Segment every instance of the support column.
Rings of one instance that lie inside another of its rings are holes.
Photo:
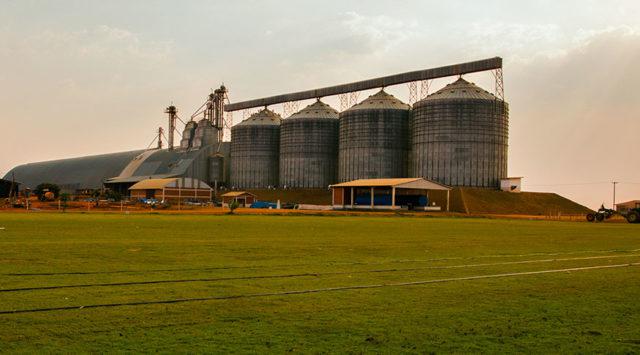
[[[374,187],[371,187],[370,192],[370,206],[372,210],[374,207]]]
[[[427,203],[426,207],[429,207],[430,205],[430,201],[431,203],[429,196],[429,190],[425,190],[426,192],[426,197]]]
[[[352,190],[350,190],[351,196],[351,207],[353,210],[354,206],[354,189],[353,187],[349,188]]]
[[[394,187],[392,187],[392,209],[395,209],[396,195],[396,188]]]
[[[447,190],[447,198],[446,211],[449,212],[450,206],[449,208],[450,194],[450,190]]]
[[[332,206],[335,206],[335,195],[336,191],[335,188],[333,188],[331,189],[332,199]]]

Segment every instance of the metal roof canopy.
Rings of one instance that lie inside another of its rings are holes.
[[[443,190],[447,191],[452,189],[444,185],[422,178],[385,178],[381,179],[362,179],[331,185],[330,188],[345,187],[393,187],[397,189],[413,189],[436,190]]]
[[[493,58],[435,68],[403,73],[356,82],[312,90],[303,91],[234,103],[225,105],[225,111],[229,112],[258,107],[264,107],[275,104],[287,102],[298,101],[336,95],[365,90],[379,88],[411,82],[434,79],[477,72],[492,70],[502,68],[502,58],[498,57]]]
[[[150,189],[161,189],[172,183],[176,182],[180,178],[165,178],[163,179],[149,179],[143,180],[135,184],[129,188],[129,190]]]
[[[256,195],[246,191],[231,191],[233,192],[228,192],[220,196],[223,197],[239,197],[244,195],[256,197]]]
[[[175,178],[170,178],[148,179],[140,181],[135,184],[128,189],[131,190],[161,189],[165,188],[192,189],[200,189],[211,190],[211,187],[207,184],[203,182],[196,179],[190,178],[185,178],[173,177]],[[185,186],[185,184],[190,185],[192,186]]]

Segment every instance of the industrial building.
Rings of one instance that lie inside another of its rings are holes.
[[[137,182],[129,188],[131,199],[154,199],[162,202],[171,203],[196,202],[206,202],[212,200],[213,189],[205,183],[196,179],[182,177],[181,178],[148,179]]]
[[[222,201],[222,206],[226,207],[233,202],[238,202],[239,207],[248,207],[256,201],[256,195],[245,191],[232,191],[221,195]]]
[[[33,188],[43,182],[53,183],[59,186],[62,192],[75,193],[82,191],[108,188],[125,195],[129,195],[129,188],[139,181],[150,179],[161,179],[178,177],[196,179],[218,187],[228,180],[230,143],[221,141],[223,124],[213,116],[220,110],[220,102],[225,99],[226,89],[222,87],[213,94],[209,95],[208,99],[186,124],[182,133],[182,139],[179,145],[174,145],[174,133],[176,129],[177,111],[173,105],[164,110],[169,114],[169,128],[168,148],[163,149],[161,133],[157,138],[158,144],[155,149],[140,150],[27,164],[15,167],[6,176],[15,176],[26,187]],[[203,116],[198,122],[193,118]]]
[[[443,206],[438,206],[430,202],[429,191],[446,191],[446,199],[444,210],[449,211],[449,193],[452,188],[421,178],[394,178],[390,179],[361,179],[332,185],[332,204],[335,209],[381,209],[385,210],[410,209],[429,211],[438,211],[443,210]]]
[[[508,132],[508,105],[504,100],[501,57],[398,74],[346,84],[233,103],[229,103],[226,88],[222,86],[209,95],[206,101],[185,123],[179,143],[174,145],[174,134],[179,133],[176,123],[180,119],[176,107],[172,105],[164,111],[168,116],[168,148],[162,145],[163,129],[159,130],[157,148],[21,165],[8,172],[28,188],[43,182],[58,184],[64,192],[106,188],[128,195],[135,184],[148,179],[186,178],[198,180],[216,190],[222,186],[231,189],[289,188],[308,189],[325,189],[338,183],[361,179],[423,178],[435,184],[500,189],[502,179],[507,178]],[[461,75],[491,70],[495,79],[495,93],[490,93],[463,79]],[[417,99],[417,85],[427,89],[432,79],[454,77],[453,82],[442,89]],[[312,104],[283,118],[268,107],[279,104],[291,106],[305,100],[316,100]],[[409,103],[405,103],[386,92],[385,87],[408,83],[410,94]],[[225,119],[225,113],[261,109],[235,125]],[[319,100],[338,95],[341,103],[340,112]],[[356,93],[366,90],[378,91],[359,103],[349,99]],[[231,130],[230,141],[225,141],[223,135],[225,126]]]

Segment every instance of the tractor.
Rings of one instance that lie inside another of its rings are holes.
[[[612,216],[617,214],[622,216],[630,223],[640,223],[640,208],[632,208],[625,212],[619,212],[612,209],[605,208],[603,204],[595,213],[590,213],[586,215],[587,221],[592,222],[602,222],[607,219],[611,218]]]

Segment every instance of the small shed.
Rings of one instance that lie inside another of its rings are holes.
[[[431,211],[443,210],[442,206],[436,206],[430,202],[429,191],[446,191],[445,211],[449,211],[450,187],[422,178],[390,178],[388,179],[362,179],[331,185],[332,193],[332,204],[334,209],[380,209],[385,210],[408,209]]]
[[[129,188],[131,198],[138,199],[154,199],[166,202],[183,202],[188,201],[207,202],[212,200],[213,189],[207,184],[197,179],[183,177],[181,178],[146,179],[135,184]]]
[[[500,188],[502,191],[518,193],[521,192],[522,188],[522,181],[523,177],[507,177],[509,178],[504,178],[500,180]]]
[[[244,191],[231,191],[221,195],[222,199],[223,206],[228,206],[228,204],[234,201],[238,202],[240,207],[248,207],[253,204],[256,198],[254,194]]]

